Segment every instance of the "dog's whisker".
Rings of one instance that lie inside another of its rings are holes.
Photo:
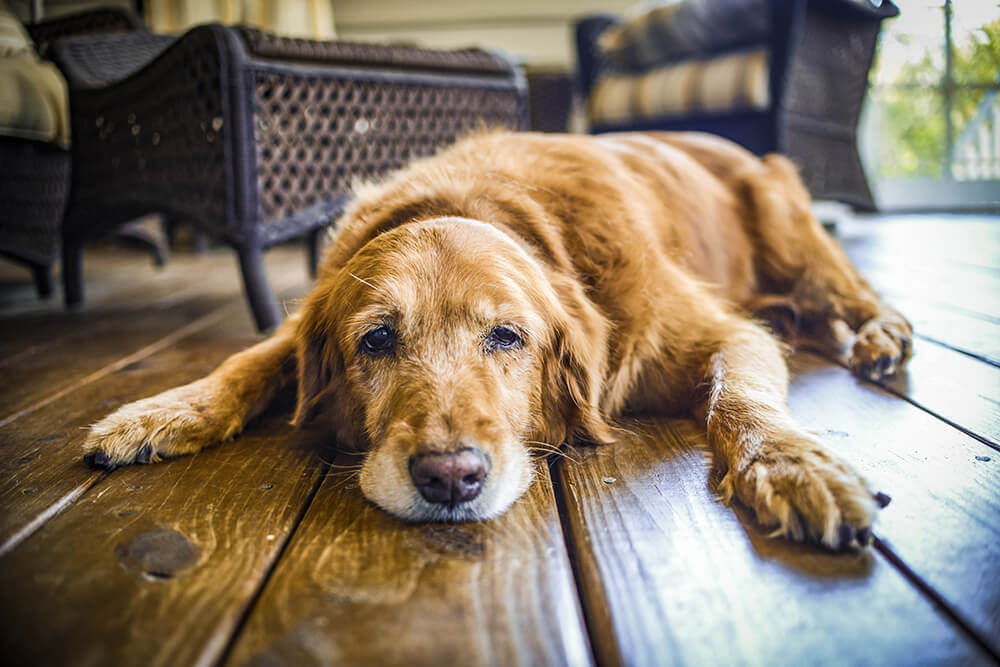
[[[373,290],[380,293],[384,294],[386,293],[384,289],[378,287],[374,284],[368,280],[362,278],[358,276],[353,273],[349,273],[350,276],[359,282],[369,287]]]
[[[561,446],[553,445],[554,444],[538,441],[529,440],[524,442],[529,445],[529,451],[544,453],[548,455],[552,455],[566,459],[575,463],[580,463],[579,459],[575,457]]]
[[[359,470],[362,468],[362,464],[357,464],[343,465],[331,463],[327,463],[329,467],[334,469],[353,470]]]

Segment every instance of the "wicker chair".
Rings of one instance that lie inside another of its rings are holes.
[[[47,142],[7,137],[0,137],[0,218],[0,254],[28,266],[32,271],[39,296],[48,297],[52,292],[52,271],[59,254],[60,228],[68,196],[70,179],[70,155],[68,151]],[[117,34],[142,29],[141,23],[130,13],[115,9],[102,9],[26,26],[39,55],[46,56],[50,42],[58,37],[87,34]]]
[[[136,33],[110,38],[76,38],[56,41],[52,56],[70,80],[74,168],[70,201],[64,224],[63,262],[67,303],[73,307],[83,300],[81,249],[86,241],[114,230],[122,222],[144,213],[160,212],[185,221],[234,248],[239,258],[246,294],[258,327],[267,331],[280,321],[278,307],[264,275],[261,252],[268,247],[304,234],[310,236],[310,264],[315,269],[318,234],[342,211],[352,179],[375,176],[428,153],[479,126],[525,127],[527,120],[525,84],[519,70],[500,56],[478,50],[445,51],[282,38],[253,29],[212,24],[194,28],[179,38]]]
[[[874,210],[874,204],[856,147],[856,130],[882,20],[898,15],[898,9],[888,0],[884,0],[878,8],[852,0],[769,0],[768,36],[765,44],[742,43],[733,45],[732,51],[765,46],[769,57],[768,84],[769,106],[765,109],[716,112],[693,111],[686,114],[632,120],[625,123],[592,125],[592,132],[640,130],[708,131],[729,138],[758,154],[777,151],[788,155],[798,166],[813,198],[840,201],[865,210]],[[595,15],[580,20],[576,26],[578,70],[582,92],[588,96],[599,76],[621,72],[598,47],[598,39],[605,30],[622,22],[612,15]],[[712,55],[726,55],[725,50]]]

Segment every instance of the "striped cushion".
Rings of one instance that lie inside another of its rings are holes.
[[[737,48],[764,41],[768,37],[769,13],[767,0],[672,0],[627,19],[622,25],[607,29],[599,38],[598,46],[615,67],[628,71],[639,72],[673,61],[707,57],[729,48]]]
[[[673,115],[681,116],[695,111],[712,112],[766,108],[769,103],[768,72],[768,53],[766,48],[703,60],[695,60],[659,68],[642,75],[612,75],[600,78],[595,85],[588,101],[588,114],[592,124],[613,124]]]

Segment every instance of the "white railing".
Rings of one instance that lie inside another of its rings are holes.
[[[951,158],[951,172],[955,180],[964,181],[1000,180],[1000,106],[997,90],[992,89],[986,91],[975,115],[966,126],[955,143]]]

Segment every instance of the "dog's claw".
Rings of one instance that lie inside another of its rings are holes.
[[[839,543],[838,548],[843,549],[849,546],[855,537],[855,531],[850,525],[842,524],[838,530],[838,541]]]
[[[869,546],[872,541],[872,535],[871,528],[866,526],[862,528],[857,531],[857,540],[859,544],[863,547]]]
[[[152,454],[152,445],[146,442],[139,450],[136,455],[135,462],[141,464],[149,464]]]
[[[878,492],[873,495],[873,498],[880,508],[884,508],[890,504],[891,500],[890,496],[882,492]]]
[[[119,466],[112,463],[110,458],[104,451],[96,451],[84,455],[83,459],[86,464],[94,468],[101,469],[108,471],[113,470]]]

